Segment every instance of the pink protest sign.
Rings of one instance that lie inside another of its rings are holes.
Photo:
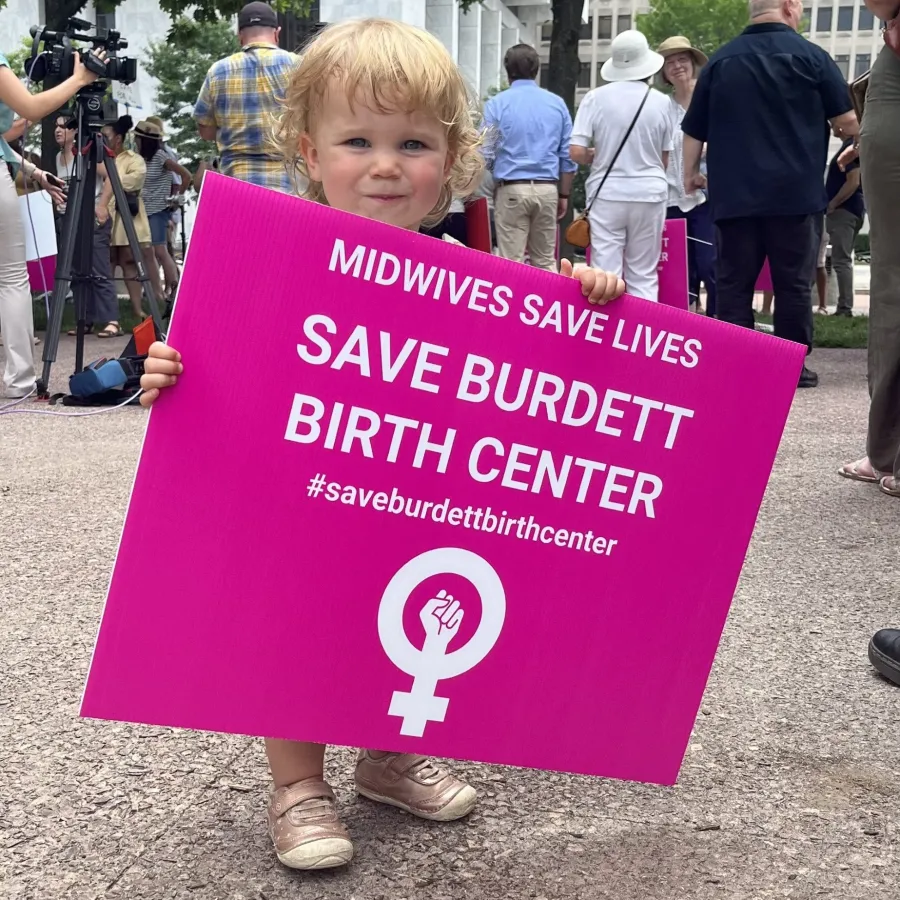
[[[771,292],[773,289],[772,279],[770,265],[768,259],[766,258],[755,285],[755,291]]]
[[[688,311],[690,303],[688,279],[687,224],[685,219],[670,219],[665,222],[662,243],[662,250],[658,267],[659,287],[658,299],[660,303]]]
[[[183,354],[185,374],[152,411],[83,702],[84,716],[387,749],[663,783],[675,781],[733,594],[800,371],[804,347],[628,296],[602,309],[587,305],[576,281],[224,178],[208,174],[169,338]],[[700,459],[729,459],[728,484],[697,469]],[[247,256],[246,234],[266,234]],[[241,230],[232,228],[234,209],[241,209]]]

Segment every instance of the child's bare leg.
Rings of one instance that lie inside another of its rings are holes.
[[[272,739],[266,739],[265,746],[270,769],[276,789],[313,777],[323,778],[324,764],[325,745],[312,743]]]

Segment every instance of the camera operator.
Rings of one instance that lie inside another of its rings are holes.
[[[12,150],[5,140],[0,137],[0,326],[3,330],[7,360],[3,379],[7,397],[16,398],[27,396],[35,385],[35,372],[33,360],[33,309],[26,264],[24,227],[20,217],[17,193],[14,184],[17,172],[21,166],[26,177],[50,193],[58,203],[64,200],[59,180]],[[12,128],[16,114],[31,122],[39,121],[61,107],[81,89],[96,80],[97,76],[86,68],[79,55],[75,54],[73,75],[57,86],[38,94],[31,94],[12,71],[6,58],[0,53],[0,135]],[[99,60],[106,62],[104,52],[89,51]]]

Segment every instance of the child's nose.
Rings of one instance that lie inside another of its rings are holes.
[[[372,161],[371,174],[376,177],[396,177],[399,173],[399,167],[397,155],[388,151],[376,153]]]

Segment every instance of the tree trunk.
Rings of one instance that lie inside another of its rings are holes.
[[[45,0],[45,26],[54,31],[63,31],[70,17],[76,16],[85,5],[86,0]],[[41,133],[41,167],[52,174],[56,174],[56,167],[55,158],[59,149],[55,141],[54,132],[58,111],[43,119]],[[49,74],[42,83],[42,89],[46,90],[59,84],[62,79]]]
[[[583,0],[552,0],[552,8],[553,20],[549,56],[548,89],[561,97],[574,117],[575,109],[575,96],[580,70],[579,45]],[[574,249],[565,240],[563,236],[568,225],[572,220],[573,212],[570,200],[568,213],[561,222],[560,256],[572,260]]]
[[[578,50],[583,4],[582,0],[552,0],[552,8],[553,20],[549,56],[548,89],[557,94],[563,99],[573,116],[575,111],[575,95],[580,69]]]

